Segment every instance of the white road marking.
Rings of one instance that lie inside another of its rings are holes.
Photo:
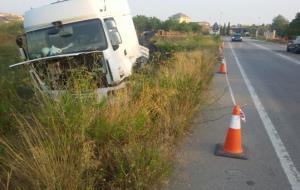
[[[244,80],[256,108],[262,121],[268,135],[274,148],[278,158],[291,186],[292,190],[300,190],[300,175],[291,158],[276,129],[269,116],[261,102],[254,88],[253,87],[237,57],[235,52],[230,42],[229,41],[229,45],[238,67]]]
[[[300,61],[299,61],[295,59],[280,53],[272,51],[272,50],[268,48],[258,44],[252,43],[248,41],[248,43],[249,43],[261,49],[263,49],[274,54],[278,56],[294,63],[300,65]]]
[[[228,68],[227,63],[225,59],[225,58],[224,56],[224,61],[223,59],[225,66],[226,64],[227,73],[225,74],[226,76],[226,80],[230,94],[233,104],[236,105],[236,100],[231,86],[228,76]]]

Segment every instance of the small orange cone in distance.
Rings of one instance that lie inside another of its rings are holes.
[[[241,124],[241,120],[240,116],[241,112],[240,106],[236,105],[233,110],[232,115],[230,126],[227,132],[227,133],[224,144],[217,144],[216,148],[215,153],[217,156],[223,156],[233,158],[243,159],[247,159],[246,153],[243,147],[242,146]]]
[[[227,70],[226,65],[223,61],[220,66],[219,73],[222,74],[227,74]]]

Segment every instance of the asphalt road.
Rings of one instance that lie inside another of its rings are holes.
[[[211,104],[202,111],[194,121],[190,134],[185,138],[185,142],[178,151],[175,171],[166,188],[172,190],[244,190],[300,190],[300,178],[299,174],[300,168],[300,55],[285,52],[285,46],[281,45],[248,39],[243,42],[231,42],[225,38],[225,56],[229,73],[228,75],[236,100],[243,108],[247,119],[246,123],[242,123],[243,142],[249,151],[249,160],[240,160],[213,156],[215,144],[223,142],[231,118],[232,103],[224,75],[216,74],[210,96]]]

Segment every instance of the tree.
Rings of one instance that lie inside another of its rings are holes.
[[[162,29],[166,31],[171,31],[190,32],[201,32],[201,27],[199,24],[195,23],[179,23],[177,20],[171,19],[164,21],[164,22],[155,17],[147,17],[142,15],[138,15],[138,16],[133,17],[133,20],[137,31],[141,33],[141,32],[146,31],[153,31],[155,32],[159,30],[160,29]]]
[[[297,12],[295,19],[292,20],[288,27],[287,34],[288,32],[288,35],[290,38],[295,36],[299,36],[300,34],[300,11],[298,14]]]
[[[169,19],[165,21],[162,23],[162,29],[166,31],[176,30],[179,28],[177,27],[179,24],[179,22],[173,19]]]
[[[190,24],[188,23],[182,22],[184,23],[178,23],[175,28],[176,31],[185,32],[192,32],[192,28]]]
[[[224,23],[222,36],[223,34],[225,37],[227,29],[226,27],[226,24]]]
[[[160,29],[161,29],[162,22],[161,21],[161,20],[155,17],[150,17],[148,20],[150,27],[151,28],[147,30],[149,30],[156,31]]]
[[[287,30],[289,25],[289,21],[281,15],[277,15],[279,16],[276,16],[273,20],[271,27],[272,30],[276,30],[277,35],[281,37],[285,36],[286,34],[287,36]]]
[[[258,31],[258,25],[257,27],[254,23],[253,25],[249,26],[248,31],[249,29],[250,36],[251,36],[255,37],[256,35],[257,29]]]
[[[226,34],[229,35],[230,35],[231,26],[229,21],[228,24]]]
[[[269,24],[264,24],[257,26],[258,31],[258,35],[260,36],[264,36],[264,33],[268,31],[270,31],[271,27],[271,25]]]
[[[158,18],[154,17],[147,17],[142,15],[138,15],[138,16],[133,17],[133,20],[137,31],[141,32],[144,31],[156,31],[161,28],[161,22]]]
[[[133,17],[133,20],[137,31],[141,32],[145,30],[147,26],[148,18],[146,16],[140,15],[136,15],[138,16]]]
[[[198,33],[202,32],[203,34],[202,26],[201,26],[197,23],[190,23],[191,27],[193,32],[198,32]]]
[[[213,27],[212,28],[214,32],[218,32],[220,28],[218,24],[219,23],[214,23]]]
[[[220,25],[219,29],[220,35],[223,35],[223,26]]]

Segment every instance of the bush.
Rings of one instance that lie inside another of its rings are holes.
[[[12,125],[15,129],[14,134],[8,134],[2,133],[0,140],[2,147],[0,156],[1,172],[1,188],[14,189],[62,189],[66,190],[87,189],[154,189],[171,174],[175,142],[184,132],[194,114],[199,108],[200,104],[203,99],[202,94],[207,88],[213,75],[216,58],[217,42],[209,38],[198,37],[189,39],[180,39],[183,44],[178,48],[180,42],[175,42],[175,49],[169,48],[174,53],[172,57],[165,60],[163,65],[155,59],[142,70],[132,76],[127,88],[116,92],[107,98],[99,102],[93,94],[89,96],[76,96],[72,93],[65,93],[57,102],[44,95],[37,95],[30,101],[23,105],[24,112],[14,109],[8,113],[12,116],[4,125]],[[171,46],[172,38],[165,41],[159,40],[160,47]],[[184,50],[194,50],[187,52],[181,52]],[[198,39],[196,43],[192,40]]]
[[[155,17],[147,17],[142,15],[138,15],[134,17],[133,16],[133,20],[136,28],[139,33],[143,32],[144,31],[157,31],[161,29],[163,30],[170,31],[189,32],[193,32],[198,33],[202,32],[202,29],[200,25],[196,23],[179,23],[177,20],[169,19],[165,21],[162,21]]]
[[[14,22],[6,24],[0,24],[0,90],[0,133],[10,133],[14,130],[13,128],[14,122],[12,122],[12,116],[11,111],[12,109],[17,110],[21,113],[24,113],[28,111],[25,105],[28,105],[29,100],[32,95],[31,84],[27,72],[24,72],[24,70],[19,68],[14,69],[10,69],[8,65],[14,64],[20,61],[18,58],[18,49],[15,44],[15,40],[17,35],[22,33],[22,23],[18,22]]]
[[[220,43],[220,37],[215,37],[214,41],[210,36],[195,35],[191,35],[191,34],[187,36],[185,35],[177,37],[167,37],[169,38],[161,37],[157,37],[155,40],[155,44],[160,50],[168,52],[179,51],[191,51],[199,49],[205,49],[214,48],[216,43]]]

